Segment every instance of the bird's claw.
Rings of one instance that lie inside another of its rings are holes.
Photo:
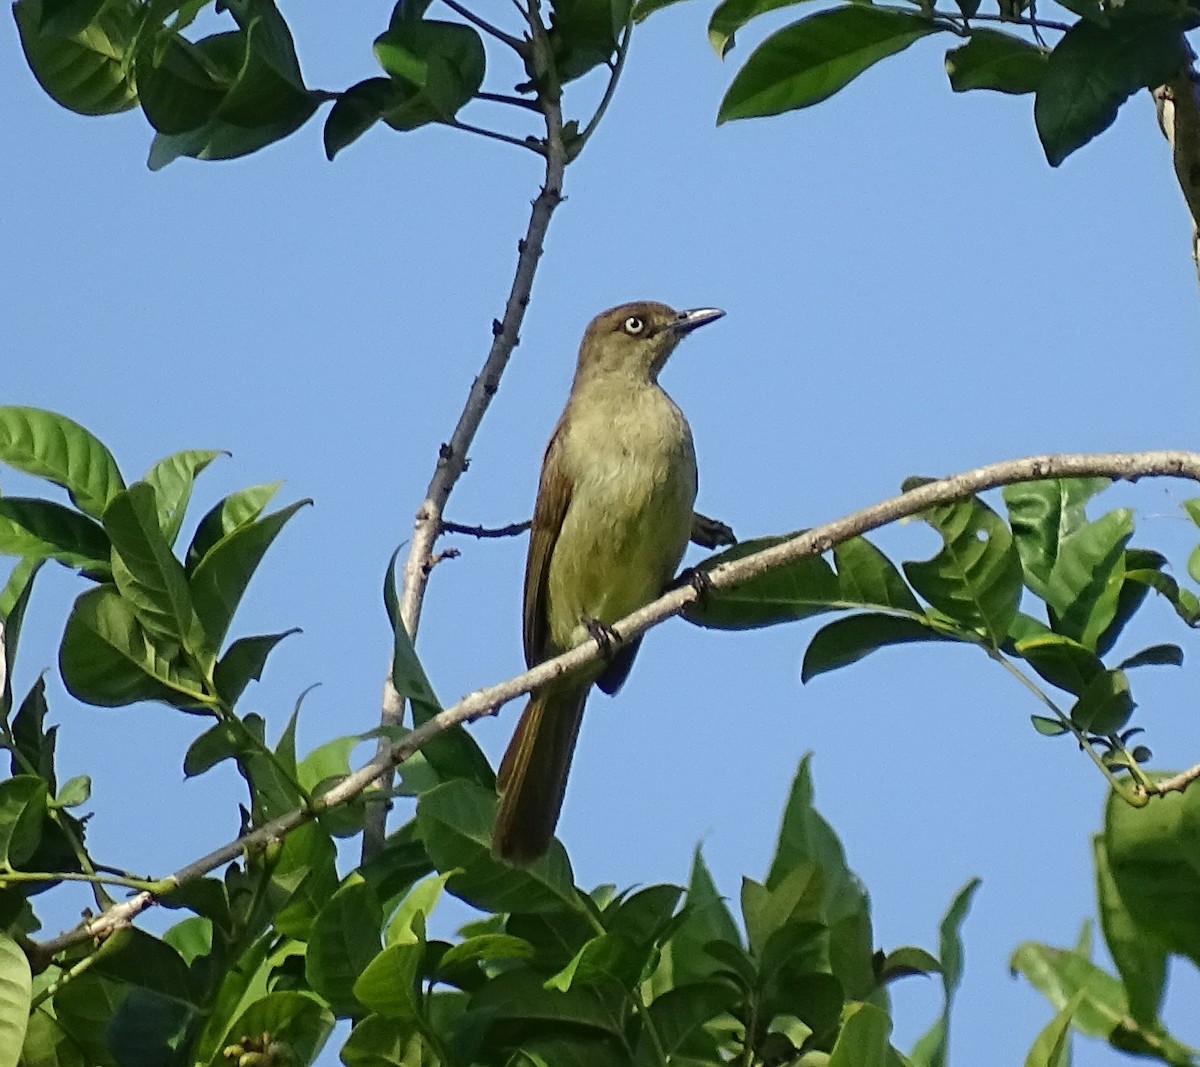
[[[602,656],[606,659],[611,659],[622,643],[622,639],[618,632],[610,625],[598,619],[589,617],[583,619],[583,625],[589,634],[596,642]]]

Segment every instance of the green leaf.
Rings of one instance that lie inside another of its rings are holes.
[[[22,702],[12,724],[12,736],[15,748],[11,762],[11,771],[14,775],[22,773],[23,766],[44,779],[49,790],[56,791],[55,751],[58,727],[46,729],[44,724],[48,709],[45,694],[45,675],[38,678]]]
[[[963,626],[974,630],[994,649],[1001,645],[1018,610],[1023,580],[1022,564],[1008,527],[996,513],[976,498],[928,509],[919,516],[939,531],[943,540],[942,550],[930,561],[904,563],[904,571],[914,588],[936,608]],[[910,478],[904,485],[906,491],[924,480]]]
[[[243,751],[245,743],[244,735],[229,723],[223,720],[218,722],[195,738],[187,749],[183,763],[184,777],[194,777],[204,773],[225,760],[238,757]]]
[[[685,610],[684,617],[695,624],[716,629],[747,629],[801,619],[830,610],[839,604],[839,580],[830,566],[821,556],[806,556],[727,589],[715,590]],[[703,561],[697,569],[704,571],[784,542],[788,537],[770,537],[742,542]]]
[[[533,1023],[543,1032],[561,1027],[584,1028],[623,1038],[622,1002],[591,988],[573,989],[566,993],[545,987],[541,978],[528,968],[517,968],[496,976],[479,990],[472,999],[473,1008],[490,1011],[497,1024]],[[550,1067],[558,1067],[557,1061],[550,1061]]]
[[[1187,63],[1180,24],[1172,18],[1144,18],[1133,12],[1112,10],[1108,26],[1083,19],[1070,28],[1054,48],[1036,94],[1034,114],[1038,134],[1050,165],[1057,166],[1070,154],[1113,124],[1120,105],[1139,89],[1158,86],[1179,72]]]
[[[210,660],[212,653],[204,648],[204,637],[192,601],[183,567],[174,556],[159,524],[159,510],[154,489],[146,483],[138,482],[112,499],[104,514],[104,526],[113,546],[112,564],[114,581],[123,598],[129,603],[148,634],[178,643],[193,656]]]
[[[1194,919],[1200,912],[1200,799],[1200,790],[1190,790],[1153,797],[1145,808],[1133,808],[1110,792],[1106,808],[1103,840],[1115,888],[1131,918],[1145,935],[1161,942],[1169,952],[1184,956],[1200,966],[1200,927]]]
[[[697,1038],[703,1035],[705,1025],[736,1006],[740,992],[729,982],[711,980],[679,985],[654,998],[648,1009],[649,1022],[657,1039],[658,1048],[669,1058],[686,1051]],[[644,1030],[637,1058],[637,1063],[662,1062],[652,1057],[657,1054]]]
[[[1037,715],[1030,715],[1031,721],[1036,731],[1045,736],[1061,736],[1070,732],[1068,728],[1060,723],[1058,719]]]
[[[923,615],[921,607],[899,570],[883,553],[864,537],[854,537],[834,547],[833,553],[838,573],[838,593],[840,606],[856,605],[866,607],[883,608]]]
[[[1011,624],[1006,650],[1025,659],[1042,678],[1054,685],[1078,696],[1106,669],[1096,653],[1068,637],[1054,632],[1042,622],[1019,612]]]
[[[854,1008],[844,1022],[828,1061],[828,1067],[890,1067],[893,1062],[888,1039],[891,1033],[892,1023],[886,1011],[872,1004],[863,1003]]]
[[[492,857],[491,838],[497,800],[494,791],[463,779],[443,783],[420,798],[417,808],[417,823],[431,860],[440,872],[459,870],[447,883],[451,893],[484,910],[494,912],[516,911],[534,913],[576,906],[576,893],[569,861],[561,845],[554,841],[546,854],[528,867],[514,868]]]
[[[837,620],[821,628],[814,636],[805,652],[801,670],[801,681],[807,682],[818,675],[851,664],[880,649],[896,645],[922,642],[971,640],[971,636],[957,634],[942,624],[934,625],[932,621],[903,616],[874,613],[862,613]]]
[[[311,500],[301,500],[263,518],[238,526],[213,545],[194,568],[190,580],[190,589],[196,612],[213,647],[218,648],[223,642],[234,614],[248,584],[265,553],[288,520],[301,508],[309,504]]]
[[[1036,942],[1024,942],[1016,948],[1010,960],[1010,967],[1014,973],[1021,973],[1059,1011],[1074,1000],[1077,995],[1083,994],[1073,1017],[1073,1026],[1086,1035],[1106,1039],[1120,1028],[1128,1007],[1120,981],[1089,961],[1085,955],[1075,950],[1060,949]]]
[[[383,69],[408,92],[407,99],[387,111],[382,117],[394,129],[408,131],[431,122],[448,122],[480,90],[485,70],[486,56],[482,40],[476,30],[468,25],[430,20],[413,21],[393,19],[389,29],[377,38],[374,45],[375,56]]]
[[[284,990],[269,993],[253,1001],[228,1028],[220,1044],[221,1049],[236,1042],[243,1036],[269,1033],[274,1040],[288,1047],[294,1063],[311,1064],[324,1045],[334,1025],[334,1017],[327,1007],[311,996],[301,992]],[[210,1067],[220,1067],[228,1062],[219,1054],[211,1062]]]
[[[941,974],[941,965],[938,960],[925,950],[915,946],[904,946],[887,953],[879,968],[879,979],[882,985],[900,978],[915,975]]]
[[[6,720],[12,705],[12,673],[20,635],[34,580],[44,561],[21,560],[13,568],[4,586],[0,590],[0,721]]]
[[[719,107],[718,124],[735,119],[779,114],[783,112],[816,104],[835,93],[876,62],[900,51],[938,28],[920,15],[869,6],[850,4],[819,12],[774,33],[755,50],[738,73]]]
[[[177,35],[168,35],[166,39],[148,36],[137,48],[135,70],[140,102],[146,118],[157,132],[163,134],[182,134],[202,127],[212,119],[223,100],[231,82],[231,72],[223,71],[224,77],[215,77],[213,64],[205,54],[205,49]]]
[[[128,110],[137,104],[136,89],[131,69],[123,61],[136,34],[139,21],[139,5],[132,0],[107,0],[89,24],[67,37],[42,30],[43,12],[41,0],[18,0],[13,9],[26,61],[42,89],[61,106],[82,115],[106,115]],[[98,517],[102,504],[94,510],[77,501],[82,509]],[[0,438],[4,435],[3,420],[0,416]]]
[[[1095,649],[1101,637],[1116,616],[1125,573],[1125,548],[1133,532],[1132,513],[1127,509],[1118,509],[1076,530],[1062,541],[1058,556],[1047,580],[1044,597],[1053,614],[1054,629],[1077,641],[1087,649]]]
[[[1087,501],[1111,483],[1106,478],[1077,478],[1032,481],[1004,486],[1002,493],[1008,512],[1014,541],[1024,567],[1025,584],[1038,596],[1045,598],[1047,582],[1066,538],[1087,524],[1085,509]]]
[[[355,980],[353,990],[354,998],[376,1014],[403,1020],[410,1026],[414,1025],[418,1017],[418,994],[416,985],[425,947],[423,936],[418,939],[415,935],[410,942],[391,944],[378,953]]]
[[[37,28],[40,34],[49,37],[69,37],[79,33],[92,23],[103,6],[104,0],[43,0],[41,7],[41,19]]]
[[[952,89],[957,92],[979,89],[988,89],[1008,94],[1019,95],[1036,91],[1048,66],[1048,51],[1012,34],[988,29],[974,28],[967,43],[946,53],[945,65]]]
[[[640,23],[657,11],[680,2],[680,0],[634,0],[631,17],[635,23]]]
[[[216,665],[214,673],[214,681],[218,692],[230,707],[234,706],[251,680],[258,681],[271,651],[286,637],[301,632],[297,627],[279,633],[241,638],[232,643]]]
[[[387,114],[413,98],[414,90],[389,78],[376,77],[359,82],[339,94],[326,119],[323,134],[323,141],[327,159],[332,161],[339,152],[357,139]]]
[[[800,2],[802,0],[724,0],[717,7],[710,18],[708,26],[708,39],[719,57],[724,58],[735,45],[735,34],[751,19],[761,14]]]
[[[442,708],[421,663],[411,639],[401,619],[395,580],[395,566],[399,548],[391,556],[385,576],[383,596],[394,639],[391,675],[392,683],[400,695],[411,702],[414,726],[420,726],[441,712]],[[476,742],[462,726],[455,726],[434,738],[422,748],[422,754],[442,780],[467,779],[494,790],[495,778],[491,765]]]
[[[1151,665],[1161,665],[1182,666],[1184,658],[1183,650],[1177,645],[1166,643],[1149,646],[1120,662],[1119,668],[1125,670],[1140,666]]]
[[[201,677],[169,656],[144,630],[129,603],[110,586],[103,586],[78,596],[68,619],[59,654],[59,666],[66,687],[77,699],[100,706],[115,707],[143,700],[158,700],[186,710],[207,704]]]
[[[33,855],[41,840],[49,796],[46,782],[34,775],[17,775],[0,782],[0,866],[10,869],[17,869]]]
[[[68,780],[54,798],[53,806],[57,808],[68,808],[81,806],[89,800],[91,795],[91,778],[86,775],[79,775]]]
[[[188,1032],[195,1022],[198,1013],[188,1003],[136,986],[121,1000],[105,1028],[105,1042],[113,1057],[123,1067],[185,1067],[177,1051],[184,1044]]]
[[[1070,1027],[1074,1016],[1085,995],[1085,991],[1080,990],[1038,1034],[1025,1060],[1025,1067],[1070,1067]]]
[[[1127,678],[1123,670],[1106,670],[1092,681],[1071,708],[1070,715],[1072,721],[1081,731],[1099,734],[1113,734],[1121,730],[1127,723],[1136,705],[1132,698]]]
[[[1140,1025],[1155,1029],[1166,982],[1167,951],[1163,943],[1140,928],[1126,908],[1111,870],[1106,847],[1102,835],[1094,835],[1092,843],[1097,886],[1098,911],[1106,945],[1121,977],[1128,1003],[1129,1012]]]
[[[960,889],[951,903],[940,925],[939,948],[943,990],[943,1008],[938,1018],[931,1027],[915,1044],[909,1057],[914,1067],[946,1067],[951,1012],[953,1001],[962,977],[963,955],[961,928],[980,883],[979,878],[972,878]]]
[[[290,35],[276,11],[276,23],[251,17],[239,31],[214,35],[197,42],[196,47],[208,63],[222,73],[229,86],[211,118],[202,125],[179,133],[157,133],[148,159],[150,170],[158,170],[183,155],[206,160],[235,158],[246,155],[293,133],[313,114],[324,95],[307,91],[300,79]]]
[[[188,967],[176,949],[161,939],[135,927],[124,927],[114,932],[98,951],[94,969],[98,973],[162,995],[183,1003],[196,1003],[196,997]]]
[[[32,993],[32,982],[29,964],[24,951],[8,936],[0,931],[0,1067],[16,1067],[21,1058],[21,1051],[29,1018]]]
[[[110,546],[103,530],[94,520],[68,507],[46,500],[9,497],[0,499],[0,554],[15,555],[33,560],[51,558],[70,567],[100,574],[107,574]]]
[[[185,559],[185,569],[190,576],[202,559],[226,536],[257,519],[283,483],[275,482],[255,486],[239,491],[225,498],[216,505],[202,518],[194,534]]]
[[[354,984],[381,949],[380,929],[383,921],[382,907],[373,887],[356,875],[352,875],[317,914],[305,958],[305,975],[313,990],[328,1000],[336,1015],[353,1015],[362,1011],[353,992]]]
[[[615,61],[619,37],[631,15],[631,0],[553,0],[548,37],[553,53],[555,70],[561,85],[581,76],[597,66]]]
[[[0,460],[17,469],[46,479],[66,489],[74,503],[87,514],[99,520],[110,502],[125,486],[110,451],[86,429],[64,416],[34,408],[0,406]]]
[[[719,967],[705,947],[715,941],[729,943],[740,948],[740,936],[733,918],[725,902],[718,892],[703,858],[701,850],[698,845],[695,850],[683,916],[664,947],[664,959],[669,961],[672,987],[708,979]]]
[[[155,463],[146,473],[142,480],[154,489],[158,512],[159,525],[168,544],[173,545],[178,535],[191,495],[196,476],[208,466],[217,456],[229,454],[218,450],[188,450],[175,453]]]

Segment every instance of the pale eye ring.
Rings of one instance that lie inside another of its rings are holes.
[[[623,328],[626,333],[632,336],[636,336],[644,332],[646,325],[645,321],[640,317],[635,315],[627,317],[624,321]]]

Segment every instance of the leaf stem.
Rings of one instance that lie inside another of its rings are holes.
[[[526,42],[505,32],[474,13],[456,0],[442,0],[445,4],[462,17],[473,24],[479,29],[511,48],[522,56],[526,54],[527,46]]]
[[[450,119],[443,123],[449,127],[530,150],[539,155],[545,155],[544,150],[536,140],[531,138],[524,139],[475,125],[462,122],[456,119]]]
[[[574,141],[570,150],[571,158],[577,156],[594,132],[605,113],[612,99],[623,69],[631,38],[633,23],[631,15],[625,26],[618,44],[616,62],[612,65],[609,79],[605,91],[594,115]]]

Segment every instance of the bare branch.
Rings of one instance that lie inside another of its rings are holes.
[[[403,570],[400,617],[409,635],[415,641],[426,587],[433,560],[433,548],[440,531],[445,504],[465,467],[468,452],[516,344],[551,218],[560,201],[567,158],[564,142],[560,95],[551,49],[536,1],[530,3],[528,15],[533,63],[539,84],[538,101],[546,126],[544,182],[538,197],[534,200],[526,234],[518,243],[518,262],[502,319],[493,324],[493,342],[481,371],[475,379],[450,441],[443,445],[424,500],[417,511],[409,551]],[[367,814],[362,853],[365,860],[380,851],[385,836],[386,804],[372,804]],[[383,726],[399,724],[403,720],[404,702],[391,683],[390,672],[384,684],[381,718]],[[385,793],[390,783],[391,767],[387,767],[381,785]],[[386,742],[381,740],[380,751],[382,758]]]
[[[524,56],[527,50],[526,42],[507,33],[478,16],[456,0],[443,0],[443,2],[463,18],[472,23],[478,28],[514,50],[520,55]]]
[[[810,530],[758,552],[714,567],[708,573],[710,589],[728,589],[806,556],[820,554],[849,539],[936,506],[950,503],[1002,485],[1052,478],[1103,477],[1133,481],[1143,477],[1174,476],[1200,483],[1200,453],[1164,450],[1133,453],[1098,453],[1043,455],[996,463],[932,482]],[[502,705],[598,658],[601,650],[594,639],[499,684],[476,690],[413,731],[315,800],[309,809],[296,809],[209,853],[143,892],[54,939],[25,946],[32,959],[44,960],[68,947],[90,939],[100,939],[128,923],[164,893],[278,839],[321,812],[350,801],[445,730],[496,712]],[[701,595],[693,584],[683,584],[613,625],[625,642],[684,610]],[[1158,792],[1181,789],[1200,775],[1200,767],[1158,784]]]
[[[501,527],[491,528],[480,525],[471,526],[443,520],[441,524],[442,533],[453,533],[470,536],[480,539],[505,538],[518,535],[527,531],[531,528],[531,520],[513,523]]]

